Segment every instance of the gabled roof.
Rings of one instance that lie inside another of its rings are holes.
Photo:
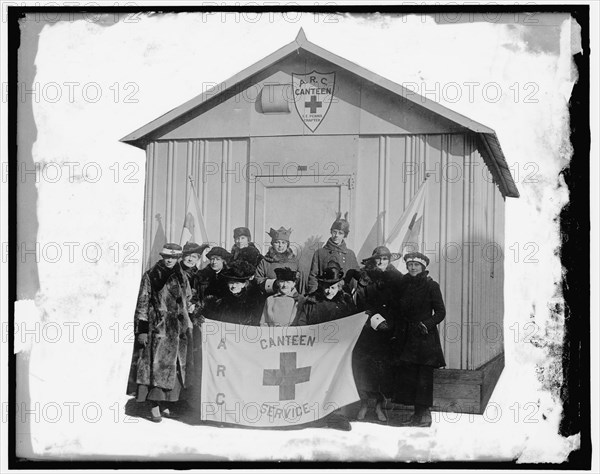
[[[313,54],[352,73],[453,122],[478,135],[478,148],[504,196],[513,197],[519,197],[519,193],[510,171],[494,130],[422,96],[396,83],[326,50],[307,40],[302,27],[295,40],[286,45],[252,65],[207,91],[184,103],[124,137],[120,141],[142,148],[162,128],[201,105],[205,102],[216,97],[225,91],[250,78],[293,53],[303,50]],[[215,90],[220,92],[215,94]]]

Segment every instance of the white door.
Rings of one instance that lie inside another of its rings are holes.
[[[312,175],[292,178],[278,176],[257,176],[254,185],[254,206],[250,205],[249,223],[253,228],[254,242],[261,247],[264,255],[270,244],[270,238],[267,233],[271,227],[277,230],[280,226],[293,229],[290,238],[291,247],[299,258],[303,279],[300,290],[304,290],[313,253],[325,243],[329,237],[329,229],[338,212],[344,213],[350,211],[351,199],[351,175],[341,175],[321,177]]]

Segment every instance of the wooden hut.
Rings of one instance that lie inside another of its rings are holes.
[[[291,226],[293,243],[305,266],[315,250],[326,241],[336,211],[347,212],[351,227],[347,242],[360,259],[370,255],[374,247],[382,244],[428,173],[428,188],[423,219],[422,251],[431,258],[430,275],[441,284],[448,314],[440,329],[447,367],[434,372],[434,409],[482,414],[503,368],[504,207],[506,198],[519,195],[494,131],[328,51],[308,41],[301,29],[295,40],[207,92],[199,95],[121,139],[144,150],[147,156],[144,217],[144,259],[146,267],[158,258],[152,245],[180,239],[189,194],[188,175],[192,178],[211,242],[230,248],[234,227],[249,226],[255,242],[266,250],[269,227]]]

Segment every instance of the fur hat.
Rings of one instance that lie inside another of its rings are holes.
[[[282,226],[277,230],[270,228],[270,231],[266,233],[270,236],[272,241],[281,240],[289,242],[292,229],[286,229]]]
[[[251,238],[251,235],[250,230],[246,227],[239,227],[234,229],[233,234],[234,239],[235,239],[241,236],[246,236],[250,242]]]
[[[407,265],[410,262],[416,262],[422,264],[425,269],[428,266],[430,262],[429,258],[425,255],[419,252],[411,252],[406,254],[403,258]]]
[[[322,273],[316,277],[319,282],[325,286],[334,284],[342,280],[344,275],[341,267],[337,261],[330,261],[326,269],[324,269]]]
[[[246,281],[250,279],[254,276],[255,271],[255,267],[249,263],[243,260],[239,260],[233,262],[228,269],[223,272],[223,277],[228,280],[241,281]]]
[[[166,258],[178,258],[182,256],[182,248],[180,245],[173,243],[166,243],[163,247],[159,254]]]
[[[365,265],[370,262],[372,262],[377,258],[383,257],[387,257],[392,261],[398,260],[401,256],[397,253],[391,253],[387,247],[383,246],[378,246],[372,251],[372,256],[362,260],[361,264]]]
[[[336,216],[336,220],[332,223],[330,230],[331,231],[335,230],[339,230],[345,233],[346,237],[348,234],[350,229],[350,225],[347,219],[348,215],[347,211],[344,215],[344,218],[341,217],[341,212],[338,212]]]
[[[209,259],[216,256],[216,257],[220,257],[225,260],[227,261],[231,258],[231,254],[225,249],[221,247],[215,246],[217,247],[213,247],[207,254],[206,257]]]
[[[293,270],[288,267],[281,267],[279,268],[275,268],[274,271],[276,275],[276,279],[278,280],[287,281],[293,281],[295,282],[297,278],[297,272]]]
[[[197,254],[201,256],[206,248],[208,248],[208,244],[199,245],[193,242],[188,242],[184,245],[182,255],[184,256],[192,254]]]

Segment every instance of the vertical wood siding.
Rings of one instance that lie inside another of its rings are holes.
[[[430,257],[430,274],[440,285],[447,307],[447,317],[439,328],[448,369],[476,369],[503,351],[503,316],[504,200],[486,168],[473,138],[467,134],[416,134],[411,135],[371,135],[358,137],[356,162],[350,163],[346,156],[336,158],[342,171],[356,173],[351,220],[353,244],[359,260],[370,255],[374,247],[383,243],[387,234],[402,214],[428,173],[429,183],[423,227],[422,251]],[[157,260],[156,245],[161,225],[168,241],[179,242],[190,191],[188,176],[192,176],[212,243],[230,248],[234,226],[249,225],[249,211],[255,204],[255,196],[249,196],[248,166],[251,155],[249,139],[219,139],[165,140],[149,143],[147,154],[144,220],[144,263],[146,269]]]

